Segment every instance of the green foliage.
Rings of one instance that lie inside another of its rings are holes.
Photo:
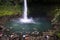
[[[54,16],[54,18],[52,19],[52,23],[53,21],[55,23],[60,21],[60,9],[55,9],[52,14],[52,16]]]
[[[1,6],[0,7],[0,16],[11,15],[18,13],[21,13],[22,12],[21,7],[20,5],[13,6],[7,5],[3,5]]]
[[[57,32],[56,34],[58,37],[59,39],[60,37],[60,32]]]
[[[57,35],[60,39],[60,33],[59,33]]]
[[[21,5],[17,4],[17,2],[19,2],[19,0],[0,0],[0,16],[5,16],[5,15],[13,15],[17,13],[20,13],[20,14],[22,13],[22,8]],[[18,1],[16,2],[16,1]],[[15,2],[15,3],[14,3]],[[15,4],[15,5],[14,4]]]

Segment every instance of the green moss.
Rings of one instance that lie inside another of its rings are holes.
[[[13,15],[17,13],[21,13],[22,11],[22,7],[19,5],[13,6],[7,5],[4,5],[0,6],[0,16],[11,15]]]

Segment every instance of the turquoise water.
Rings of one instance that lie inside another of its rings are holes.
[[[39,31],[39,32],[48,31],[50,28],[51,30],[51,23],[45,19],[43,18],[37,18],[39,19],[34,19],[35,23],[23,24],[18,21],[19,20],[14,21],[10,21],[6,22],[6,27],[8,28],[13,32],[18,32],[16,33],[23,32],[28,32]],[[15,19],[14,18],[14,20],[15,20]]]

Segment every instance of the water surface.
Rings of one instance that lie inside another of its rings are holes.
[[[14,19],[14,21],[10,20],[11,21],[6,22],[6,27],[8,28],[13,32],[17,32],[17,33],[21,32],[25,32],[23,31],[28,32],[39,31],[39,32],[48,31],[50,28],[51,30],[51,23],[44,18],[38,18],[34,19],[35,23],[23,23],[25,24],[20,23],[18,19]]]

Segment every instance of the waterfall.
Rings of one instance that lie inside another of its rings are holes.
[[[23,18],[25,19],[29,18],[27,16],[27,0],[24,0],[24,11]]]
[[[28,18],[27,13],[28,15],[27,10],[27,0],[24,0],[24,9],[23,18],[20,18],[20,22],[23,23],[34,23],[33,19],[32,18]]]

